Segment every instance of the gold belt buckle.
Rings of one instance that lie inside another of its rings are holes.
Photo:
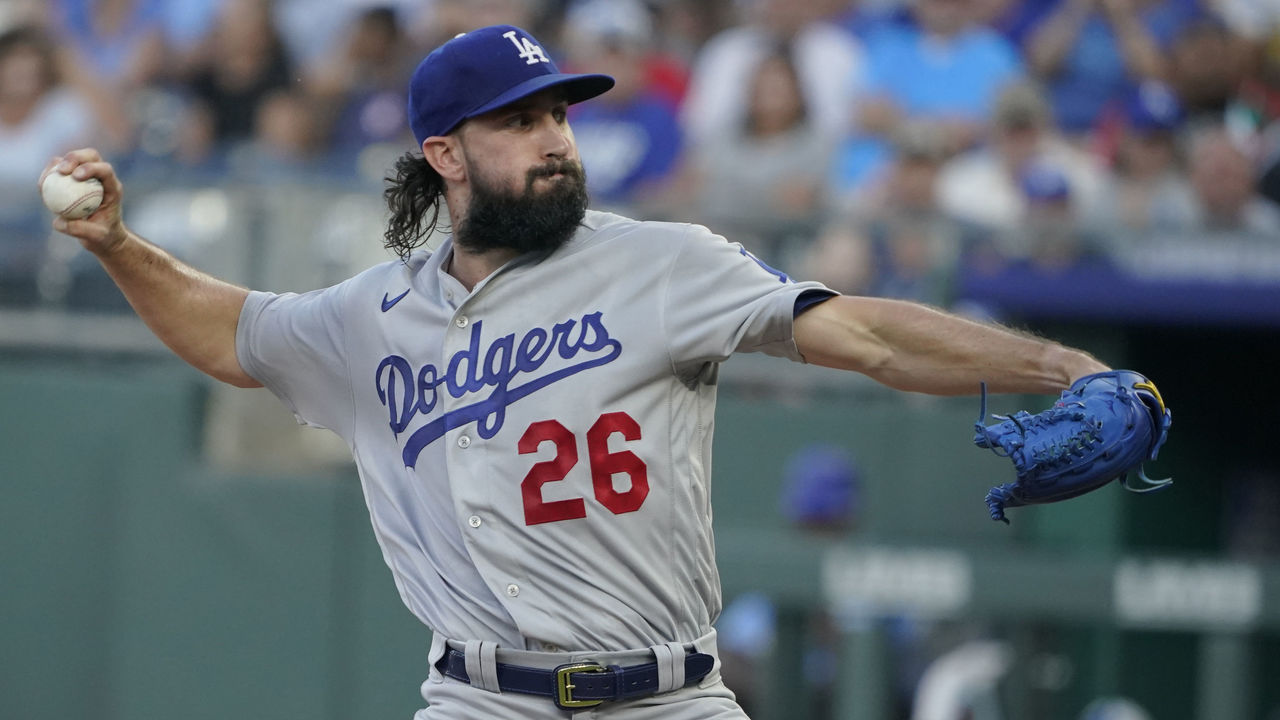
[[[609,672],[608,668],[598,664],[587,662],[562,665],[554,669],[557,694],[556,703],[559,707],[567,709],[591,707],[601,704],[604,700],[577,700],[573,698],[574,685],[569,682],[571,673],[596,673]]]

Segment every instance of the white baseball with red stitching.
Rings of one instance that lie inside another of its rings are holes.
[[[69,220],[83,219],[95,212],[101,204],[103,196],[103,185],[98,179],[80,180],[53,170],[43,181],[41,191],[43,202],[49,210]]]

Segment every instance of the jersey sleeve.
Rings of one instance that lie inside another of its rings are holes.
[[[354,402],[348,370],[348,358],[343,319],[344,284],[303,294],[251,292],[241,312],[236,338],[236,353],[242,368],[284,402],[302,424],[330,429],[345,438],[350,438],[353,424]]]
[[[700,226],[691,226],[672,267],[663,298],[664,328],[673,362],[677,369],[724,360],[734,352],[759,352],[803,362],[793,338],[793,323],[797,301],[801,295],[832,295],[836,294],[817,282],[796,282],[784,273],[769,267],[736,243],[732,243]]]

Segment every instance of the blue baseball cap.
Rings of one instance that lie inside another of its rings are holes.
[[[1138,132],[1156,132],[1176,130],[1184,120],[1183,108],[1175,92],[1168,85],[1155,81],[1148,81],[1139,85],[1129,96],[1126,103],[1127,118],[1130,128]]]
[[[408,100],[409,122],[419,146],[428,137],[445,135],[466,120],[506,105],[548,88],[563,86],[570,104],[598,96],[614,86],[614,78],[601,74],[567,74],[561,72],[541,45],[527,31],[511,25],[496,25],[458,35],[430,53],[416,68],[410,81]]]
[[[1069,180],[1066,175],[1055,166],[1042,162],[1032,162],[1019,173],[1019,184],[1023,193],[1030,202],[1052,202],[1068,199],[1071,193]]]
[[[782,501],[783,514],[794,523],[836,524],[852,521],[860,509],[860,472],[851,455],[843,448],[819,444],[802,448],[790,457],[785,468]]]

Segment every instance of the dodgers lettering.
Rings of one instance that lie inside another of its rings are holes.
[[[495,339],[481,352],[482,320],[473,324],[468,347],[450,357],[443,374],[434,364],[425,364],[415,372],[409,360],[397,355],[386,356],[375,370],[375,383],[379,399],[388,410],[390,428],[397,437],[408,429],[416,418],[429,415],[436,409],[441,384],[455,400],[491,387],[491,392],[478,402],[446,412],[411,433],[402,451],[406,467],[415,467],[418,456],[425,447],[452,429],[476,422],[478,435],[486,439],[492,438],[504,425],[506,408],[513,403],[560,380],[588,369],[612,362],[621,354],[622,344],[610,336],[600,311],[555,324],[550,330],[534,327],[517,340],[514,333]],[[567,361],[585,353],[593,356],[512,387],[511,382],[519,376],[534,373],[545,364],[554,352]]]

